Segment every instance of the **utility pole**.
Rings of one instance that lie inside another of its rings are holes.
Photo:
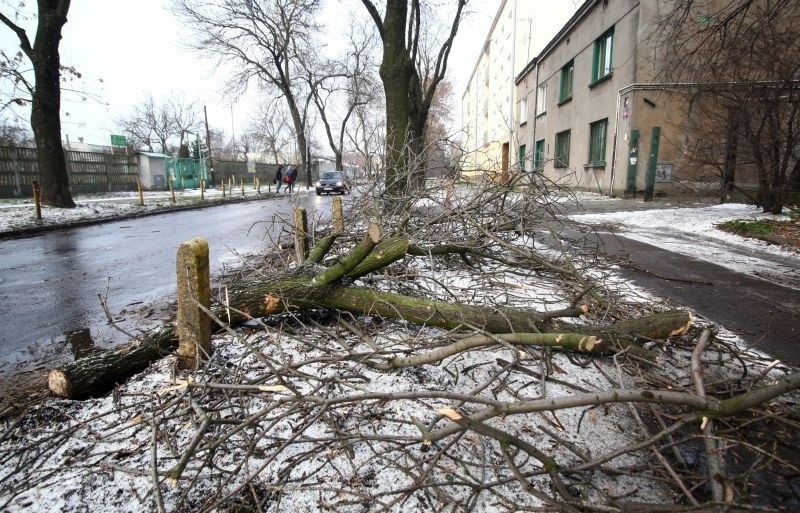
[[[213,162],[211,154],[210,133],[208,124],[207,109],[205,105],[204,106],[205,127],[206,131],[207,155],[208,164],[210,173],[211,184],[216,184],[216,179],[215,181]]]

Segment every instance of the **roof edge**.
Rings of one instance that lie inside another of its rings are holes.
[[[586,0],[578,9],[559,31],[545,46],[540,53],[529,62],[515,79],[515,84],[518,84],[530,70],[548,54],[572,29],[586,14],[594,5],[601,0]]]

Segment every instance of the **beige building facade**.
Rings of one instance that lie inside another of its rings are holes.
[[[552,34],[552,30],[542,30],[545,11],[548,18],[565,19],[575,10],[570,2],[551,2],[543,0],[503,0],[494,19],[493,23],[462,96],[462,169],[465,176],[479,175],[486,172],[495,173],[512,168],[517,163],[519,146],[515,136],[520,117],[526,115],[527,109],[520,105],[515,84],[515,78]]]
[[[701,112],[691,99],[692,84],[662,84],[661,54],[664,47],[655,43],[655,32],[671,1],[607,0],[587,0],[538,55],[530,61],[516,79],[516,95],[527,113],[518,120],[515,137],[526,161],[526,169],[533,169],[561,185],[612,195],[633,194],[644,191],[655,193],[716,188],[719,183],[718,170],[688,162],[687,156],[693,149],[693,133],[702,122]]]

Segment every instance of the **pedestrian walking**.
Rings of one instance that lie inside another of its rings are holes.
[[[297,178],[298,173],[296,166],[291,166],[291,168],[287,171],[288,175],[287,174],[288,180],[287,179],[289,193],[292,193],[294,188],[294,184]]]
[[[282,166],[278,166],[278,167],[275,173],[275,177],[274,180],[276,184],[276,194],[279,194],[280,192],[281,185],[283,181]]]

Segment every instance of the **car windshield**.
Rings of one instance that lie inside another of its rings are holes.
[[[342,178],[342,173],[338,172],[327,172],[323,173],[321,178],[325,180],[341,180]]]

